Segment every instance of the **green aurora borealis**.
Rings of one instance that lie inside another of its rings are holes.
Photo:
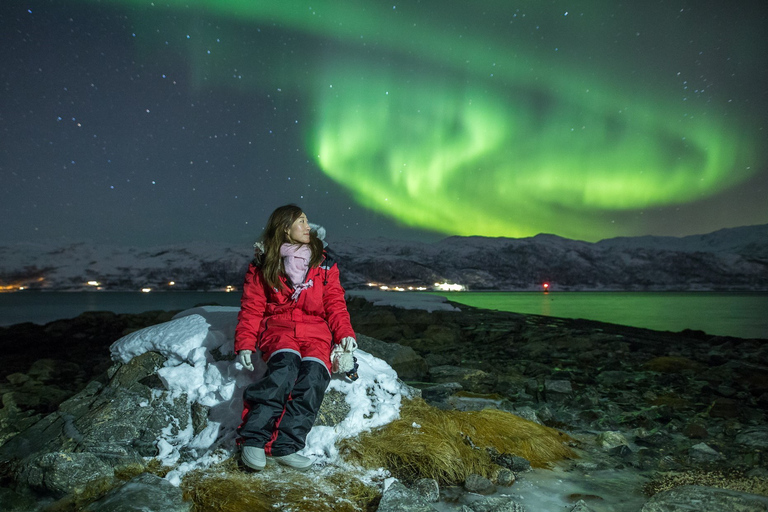
[[[638,32],[618,37],[615,33],[633,31],[630,12],[618,19],[603,12],[611,9],[611,2],[594,2],[580,8],[567,3],[487,2],[474,9],[461,2],[409,2],[402,4],[329,0],[323,2],[219,1],[164,1],[147,9],[147,1],[122,0],[125,5],[187,17],[196,30],[196,52],[188,57],[199,83],[296,96],[304,106],[304,150],[320,171],[348,190],[360,205],[395,219],[405,225],[449,234],[522,237],[544,232],[588,240],[646,233],[638,214],[645,210],[685,204],[712,197],[750,178],[763,164],[763,139],[746,107],[730,105],[727,91],[694,74],[695,65],[657,59],[666,54],[662,44],[682,44],[690,35],[678,34],[663,20],[637,20]],[[282,38],[268,49],[221,36],[220,26],[231,26],[242,35],[257,26]],[[137,48],[153,38],[154,23],[148,20],[145,31],[137,30]],[[642,31],[645,44],[655,48],[645,56],[639,42]],[[246,78],[233,84],[232,68]],[[679,9],[669,9],[670,20]]]

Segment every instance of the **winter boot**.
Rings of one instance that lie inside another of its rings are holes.
[[[259,471],[264,469],[266,465],[266,458],[264,449],[262,448],[251,446],[244,446],[242,449],[241,458],[242,462],[248,467],[254,470]]]
[[[288,455],[282,456],[274,456],[273,458],[280,464],[285,466],[290,467],[299,471],[305,471],[311,467],[312,463],[311,459],[298,454],[299,453],[293,453]]]

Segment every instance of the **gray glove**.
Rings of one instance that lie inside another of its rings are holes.
[[[237,355],[237,360],[244,368],[250,371],[254,371],[254,367],[251,360],[252,352],[251,350],[240,350]]]

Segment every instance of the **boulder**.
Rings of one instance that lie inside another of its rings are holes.
[[[496,484],[505,487],[511,486],[516,480],[514,472],[509,469],[505,468],[501,468],[496,475]]]
[[[87,512],[189,512],[192,508],[192,503],[184,501],[182,489],[153,474],[143,473],[120,487],[113,490],[104,497],[92,503],[83,510]]]
[[[435,479],[429,478],[423,478],[416,481],[413,486],[413,489],[428,502],[435,502],[439,501],[440,493],[439,484]]]
[[[430,505],[428,501],[422,497],[416,492],[408,488],[400,482],[396,480],[389,485],[384,492],[376,512],[436,512],[436,509]]]
[[[374,356],[387,362],[397,373],[399,378],[407,381],[421,380],[428,374],[428,369],[426,361],[413,350],[413,348],[395,343],[387,343],[362,334],[356,333],[358,345],[360,349]]]
[[[703,464],[716,462],[725,459],[723,455],[705,443],[699,443],[692,446],[689,450],[689,456],[693,462]]]
[[[614,431],[607,431],[603,432],[597,436],[596,441],[598,445],[605,449],[611,449],[620,446],[628,444],[627,440],[620,432]]]
[[[480,475],[472,473],[467,477],[464,483],[464,487],[468,492],[486,495],[496,492],[496,486],[488,479]]]
[[[145,466],[144,457],[156,456],[159,452],[158,439],[192,427],[192,409],[184,396],[172,396],[163,389],[151,388],[141,382],[160,382],[152,377],[166,359],[159,354],[148,352],[123,365],[117,364],[110,370],[106,385],[94,380],[84,389],[61,404],[58,411],[47,416],[0,447],[0,459],[14,461],[15,478],[18,483],[57,497],[61,497],[96,480],[112,479],[115,469],[127,466]],[[204,421],[198,413],[198,422]]]

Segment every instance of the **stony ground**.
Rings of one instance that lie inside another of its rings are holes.
[[[712,474],[747,481],[746,491],[765,492],[768,473],[768,426],[765,421],[768,404],[768,341],[710,336],[700,331],[661,332],[583,320],[570,320],[473,309],[459,304],[460,312],[429,312],[373,305],[356,298],[348,304],[354,328],[363,335],[413,348],[417,356],[401,363],[398,369],[402,379],[422,389],[425,399],[439,407],[471,408],[498,407],[572,433],[590,457],[574,464],[590,470],[629,468],[646,473],[708,471]],[[0,382],[3,406],[0,410],[0,444],[53,410],[110,365],[108,345],[130,331],[169,320],[174,313],[151,312],[140,315],[117,315],[110,313],[88,313],[76,318],[40,326],[27,323],[0,329],[0,349],[3,354]]]
[[[428,374],[408,376],[412,379],[429,381],[418,385],[433,402],[446,401],[435,383],[460,382],[467,397],[486,398],[502,407],[523,413],[533,411],[542,423],[569,431],[607,436],[606,432],[619,431],[622,438],[599,440],[611,449],[613,467],[628,465],[639,469],[664,471],[711,468],[735,470],[762,477],[768,475],[768,427],[765,420],[768,403],[768,341],[712,336],[700,331],[662,332],[584,320],[571,320],[474,309],[459,305],[461,312],[429,312],[368,305],[361,301],[352,301],[349,307],[356,330],[372,337],[410,346],[427,361]]]

